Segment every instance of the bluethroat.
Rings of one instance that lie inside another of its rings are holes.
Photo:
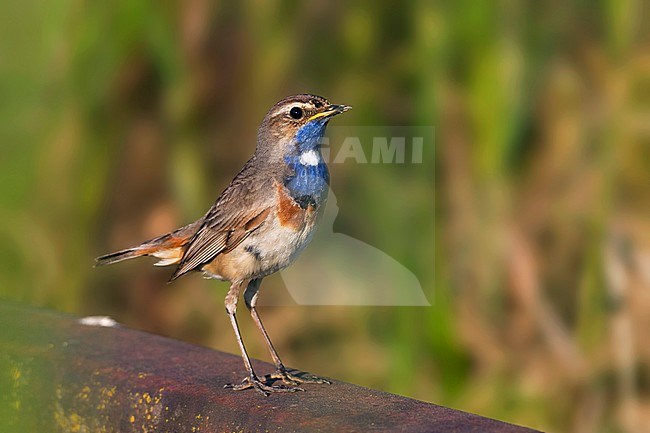
[[[230,288],[225,299],[225,306],[248,374],[241,383],[225,385],[235,390],[253,388],[265,395],[274,392],[291,392],[303,390],[296,386],[301,383],[330,383],[326,380],[308,375],[296,375],[287,370],[276,352],[256,310],[256,304],[262,279],[288,266],[309,243],[314,233],[320,209],[324,207],[329,187],[329,172],[321,154],[320,144],[330,118],[351,109],[345,105],[333,105],[320,96],[302,94],[284,98],[273,106],[264,118],[258,131],[256,151],[203,217],[188,225],[130,248],[96,258],[97,265],[106,265],[141,256],[152,256],[159,259],[157,266],[177,265],[170,281],[192,271],[202,272],[207,277],[230,282]],[[276,372],[260,378],[254,371],[241,336],[236,317],[238,299],[242,291],[246,306],[263,337],[276,367]]]

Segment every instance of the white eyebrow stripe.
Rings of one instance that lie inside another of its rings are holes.
[[[311,111],[312,107],[309,103],[301,102],[298,101],[291,104],[288,104],[278,107],[272,112],[271,117],[274,117],[280,114],[288,115],[291,109],[296,106],[300,108],[305,112]]]

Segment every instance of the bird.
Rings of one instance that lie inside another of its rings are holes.
[[[207,278],[231,282],[224,303],[247,373],[241,382],[224,386],[238,391],[251,388],[268,397],[269,393],[304,391],[299,385],[305,383],[328,384],[329,380],[310,375],[293,373],[285,367],[260,319],[256,306],[261,283],[263,278],[289,266],[311,241],[329,191],[330,177],[327,165],[321,152],[321,143],[328,123],[333,117],[349,110],[351,106],[330,104],[324,97],[310,94],[300,94],[284,98],[275,104],[264,117],[258,130],[256,147],[252,156],[203,216],[195,222],[132,247],[95,258],[97,267],[143,256],[151,256],[158,259],[156,266],[177,265],[169,282],[191,272],[200,272]],[[239,329],[236,315],[238,300],[242,295],[253,320],[263,337],[275,366],[275,373],[261,377],[254,371]]]

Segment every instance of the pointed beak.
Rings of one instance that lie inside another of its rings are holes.
[[[331,116],[332,115],[335,115],[340,114],[347,111],[351,109],[353,107],[346,105],[330,105],[328,108],[327,112],[332,112]]]
[[[325,110],[321,112],[314,114],[307,120],[310,121],[321,118],[329,118],[347,111],[353,107],[346,105],[336,105],[332,104],[327,106]]]

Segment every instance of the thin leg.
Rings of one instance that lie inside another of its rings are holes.
[[[242,282],[234,282],[231,287],[226,297],[225,302],[226,310],[229,316],[241,353],[243,361],[249,375],[239,384],[229,384],[224,387],[236,390],[240,390],[253,388],[265,396],[272,392],[293,392],[299,390],[283,386],[271,386],[264,383],[255,373],[244,345],[236,318],[236,310],[238,298],[241,288],[247,281]]]
[[[276,372],[264,377],[271,379],[281,380],[288,385],[296,385],[300,383],[309,383],[330,384],[331,382],[326,379],[304,374],[298,376],[291,373],[286,369],[272,343],[269,336],[264,327],[256,309],[256,304],[258,297],[261,279],[255,279],[249,283],[244,293],[244,299],[247,306],[256,325],[261,332],[266,343],[276,368]]]

